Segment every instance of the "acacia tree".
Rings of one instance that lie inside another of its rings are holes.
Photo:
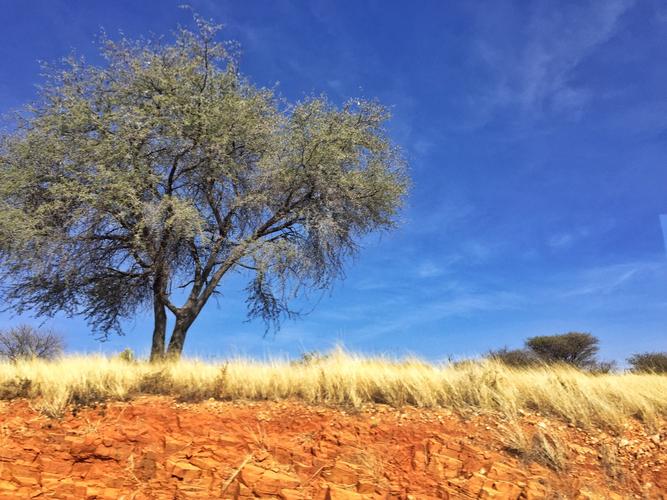
[[[599,349],[599,339],[590,333],[571,332],[564,334],[530,337],[525,341],[526,347],[536,355],[540,360],[550,363],[566,363],[580,368],[595,367],[597,363],[596,356]]]
[[[196,17],[197,30],[178,29],[173,44],[158,41],[104,40],[102,53],[107,63],[100,67],[72,57],[49,73],[37,100],[18,116],[14,131],[3,136],[0,145],[0,260],[4,299],[19,312],[83,314],[98,334],[122,333],[121,322],[142,307],[152,308],[154,316],[151,360],[180,356],[189,327],[229,272],[240,270],[248,273],[247,300],[249,315],[273,324],[289,312],[288,301],[304,288],[327,288],[342,272],[344,261],[357,250],[360,235],[392,226],[407,186],[402,157],[383,131],[389,113],[376,102],[353,100],[338,108],[321,96],[290,104],[267,89],[254,86],[237,71],[237,58],[231,44],[216,41],[218,27]],[[176,319],[167,345],[166,330],[168,312]]]
[[[0,357],[5,357],[12,361],[17,361],[21,359],[32,359],[36,358],[47,359],[52,359],[61,354],[64,348],[64,342],[62,336],[51,330],[40,331],[28,325],[24,324],[5,330],[0,330]]]

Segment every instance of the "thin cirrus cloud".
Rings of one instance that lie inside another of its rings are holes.
[[[436,297],[429,301],[425,301],[402,310],[396,309],[383,311],[382,320],[378,321],[369,321],[364,325],[353,329],[354,339],[359,342],[368,341],[378,337],[391,334],[400,335],[412,332],[416,329],[425,327],[432,328],[448,319],[483,315],[487,313],[519,309],[524,301],[524,297],[518,294],[506,291],[486,292],[474,292],[470,291],[456,296],[442,297]]]
[[[547,243],[550,248],[555,251],[564,250],[568,250],[586,238],[592,235],[593,231],[586,227],[577,227],[570,231],[558,233],[553,235],[548,239]],[[598,235],[603,233],[608,230],[608,226],[600,227],[594,233]]]
[[[640,278],[650,280],[667,270],[665,263],[657,261],[639,261],[598,267],[585,270],[579,274],[578,279],[570,289],[565,290],[561,293],[561,297],[568,297],[594,295],[606,295],[618,292]]]
[[[470,107],[477,109],[475,114],[470,110],[469,125],[482,126],[502,110],[510,109],[522,119],[531,121],[551,112],[571,115],[576,119],[593,95],[590,89],[575,83],[575,70],[601,46],[616,34],[623,16],[635,3],[630,0],[614,0],[603,2],[588,1],[568,3],[543,1],[531,3],[529,9],[519,9],[507,4],[477,4],[473,16],[480,32],[472,52],[487,75],[483,85],[468,96]],[[495,15],[489,15],[490,8]]]
[[[660,215],[660,219],[663,236],[666,256],[667,254],[667,214],[662,214],[664,215]]]

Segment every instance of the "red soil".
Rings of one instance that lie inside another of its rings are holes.
[[[58,421],[36,413],[26,401],[0,402],[0,498],[116,499],[245,498],[317,499],[540,498],[667,498],[667,427],[647,432],[637,423],[631,423],[621,435],[583,431],[534,414],[524,415],[522,424],[528,433],[539,431],[562,439],[568,459],[564,470],[559,473],[535,463],[528,464],[502,450],[502,422],[489,416],[471,416],[464,419],[442,410],[396,409],[374,404],[357,413],[296,403],[222,403],[178,404],[164,397],[147,397],[124,403],[114,403],[69,413]]]

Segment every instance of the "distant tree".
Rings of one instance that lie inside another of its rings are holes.
[[[627,359],[632,368],[632,371],[637,372],[667,373],[667,352],[647,352],[645,353],[638,353],[633,355]]]
[[[103,54],[108,64],[101,68],[70,57],[61,68],[51,69],[38,101],[18,117],[16,129],[0,141],[0,259],[5,300],[20,312],[83,314],[102,337],[121,330],[120,322],[141,307],[153,308],[154,322],[151,361],[181,355],[187,331],[227,274],[236,271],[248,272],[247,302],[249,315],[274,325],[291,312],[288,301],[305,288],[325,289],[342,273],[345,259],[356,252],[359,236],[392,226],[408,185],[401,155],[382,129],[389,112],[376,102],[352,100],[338,108],[321,96],[290,104],[276,97],[270,90],[255,87],[238,72],[233,46],[215,41],[218,27],[196,17],[198,30],[179,29],[173,45],[158,41],[104,40]],[[176,318],[170,340],[166,346],[167,311]]]
[[[35,358],[46,359],[51,359],[61,354],[64,348],[63,337],[51,330],[47,330],[41,331],[28,325],[20,325],[15,327],[4,330],[0,330],[0,357],[4,357],[14,361],[22,359],[31,359]]]
[[[589,333],[570,332],[565,334],[545,336],[538,336],[527,339],[525,343],[527,348],[531,351],[541,360],[548,363],[559,362],[569,364],[581,368],[585,368],[594,366],[596,362],[596,356],[599,349],[599,340],[594,336]]]
[[[134,352],[131,348],[126,348],[122,351],[120,352],[115,356],[120,360],[129,363],[133,363],[137,362],[137,357]]]
[[[534,353],[527,349],[509,349],[505,347],[494,351],[490,351],[487,356],[489,359],[500,362],[508,366],[519,367],[525,367],[534,365],[540,363],[540,360]]]
[[[598,375],[608,374],[612,373],[618,370],[618,367],[616,361],[594,361],[591,365],[587,367],[588,371],[594,374],[600,374]]]
[[[325,361],[332,356],[318,351],[310,351],[301,353],[301,357],[295,360],[292,360],[290,364],[295,366],[304,365],[314,365]]]

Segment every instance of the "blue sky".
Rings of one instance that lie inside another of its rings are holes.
[[[246,323],[240,278],[231,276],[225,283],[218,307],[212,302],[190,330],[185,353],[197,355],[295,355],[304,350],[327,349],[338,342],[357,352],[415,354],[433,360],[480,353],[504,345],[517,348],[527,336],[587,330],[602,339],[602,358],[622,360],[630,352],[667,349],[667,105],[667,5],[657,0],[470,2],[326,1],[189,1],[193,9],[226,25],[221,37],[238,40],[244,51],[240,69],[259,85],[274,86],[290,100],[322,91],[338,102],[352,96],[375,97],[393,109],[390,135],[403,147],[410,162],[413,187],[398,231],[366,239],[361,255],[347,266],[347,278],[326,295],[311,298],[312,312],[299,321],[285,323],[279,333],[265,337],[262,323]],[[38,60],[52,61],[74,50],[96,62],[95,38],[102,26],[112,36],[120,30],[132,38],[147,33],[169,34],[177,23],[189,24],[191,14],[177,7],[182,1],[146,1],[2,0],[3,24],[0,34],[0,111],[6,112],[33,98],[39,78]],[[127,324],[127,336],[96,343],[83,320],[58,317],[46,323],[64,332],[71,351],[114,351],[128,346],[146,353],[150,343],[150,318],[142,314]],[[2,324],[14,324],[22,318],[0,315]]]

